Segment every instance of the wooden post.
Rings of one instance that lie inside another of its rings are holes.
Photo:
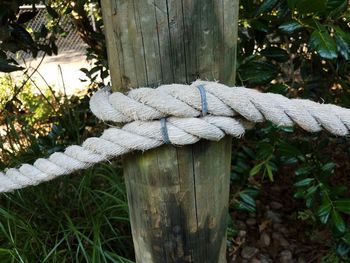
[[[124,171],[127,190],[131,224],[137,263],[190,262],[206,263],[226,262],[226,238],[231,150],[231,138],[226,138],[218,142],[201,141],[194,145],[179,147],[168,145],[143,153],[134,153],[124,157]],[[198,78],[206,80],[218,80],[222,83],[233,85],[235,81],[235,72],[238,12],[238,0],[101,0],[113,90],[124,91],[142,86],[155,87],[161,84],[176,83],[189,83]]]

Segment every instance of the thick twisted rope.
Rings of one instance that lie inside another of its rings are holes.
[[[246,121],[251,122],[262,122],[266,120],[280,126],[291,126],[295,124],[310,132],[317,132],[324,129],[335,135],[344,136],[349,133],[350,125],[350,110],[329,104],[320,104],[307,100],[289,99],[277,94],[263,93],[241,87],[231,88],[215,82],[196,81],[191,85],[182,85],[176,84],[160,86],[156,89],[146,88],[141,88],[130,91],[127,95],[120,93],[111,93],[105,89],[94,94],[90,101],[90,107],[93,113],[101,120],[127,124],[120,128],[109,128],[99,137],[88,138],[81,146],[70,146],[63,152],[54,153],[47,159],[41,158],[35,161],[33,165],[24,164],[17,168],[12,168],[0,173],[0,192],[6,192],[47,181],[59,176],[90,167],[95,164],[135,150],[143,151],[158,147],[166,142],[178,145],[192,144],[202,139],[219,141],[225,134],[240,138],[244,134]],[[164,121],[166,125],[166,137],[164,131]]]

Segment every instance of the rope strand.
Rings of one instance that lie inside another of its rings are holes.
[[[121,123],[127,123],[120,129],[115,127],[105,130],[100,137],[89,138],[80,146],[74,145],[69,147],[63,152],[54,153],[46,159],[42,158],[35,161],[33,165],[23,164],[18,169],[12,168],[0,173],[0,192],[6,192],[41,183],[72,172],[90,167],[95,164],[127,153],[136,150],[145,151],[170,142],[175,145],[184,145],[196,143],[201,139],[218,141],[226,135],[233,136],[239,138],[243,136],[247,124],[261,122],[267,120],[279,126],[292,126],[296,124],[305,130],[311,132],[317,132],[324,129],[335,135],[344,136],[349,135],[350,119],[350,110],[329,104],[320,104],[309,100],[289,99],[277,94],[263,93],[241,87],[231,88],[215,82],[197,81],[190,85],[173,84],[160,86],[156,89],[144,88],[132,90],[126,95],[119,93],[112,93],[107,89],[103,89],[95,93],[90,100],[90,109],[100,120]]]

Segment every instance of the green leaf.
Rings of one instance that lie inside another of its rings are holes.
[[[267,92],[269,92],[279,94],[286,95],[289,89],[289,86],[285,84],[279,83],[275,84],[274,84],[270,86],[267,90]]]
[[[337,49],[339,53],[345,60],[349,60],[350,56],[350,48],[346,41],[340,36],[337,34],[336,33],[335,38],[337,45]]]
[[[18,41],[28,46],[33,47],[35,46],[35,43],[30,33],[23,27],[17,24],[12,24],[11,26],[13,31],[12,32],[13,38],[14,36],[17,40]]]
[[[350,58],[350,35],[338,27],[335,27],[335,38],[337,45],[337,49],[340,54],[347,60],[349,60]]]
[[[46,9],[48,13],[51,17],[55,19],[59,18],[59,15],[56,10],[54,10],[51,6],[47,5],[46,4]]]
[[[312,172],[312,167],[307,165],[305,165],[300,167],[295,171],[295,175],[297,176],[310,174],[311,170]]]
[[[333,208],[331,215],[332,220],[334,224],[334,225],[339,232],[344,233],[346,230],[346,225],[343,219],[339,213],[334,209]]]
[[[241,210],[242,210],[254,213],[256,212],[256,208],[253,207],[244,202],[238,202],[236,206],[236,209]]]
[[[255,210],[256,208],[256,204],[254,199],[249,195],[243,192],[242,191],[239,195],[243,202]]]
[[[284,62],[288,61],[289,57],[287,51],[281,48],[275,47],[268,47],[259,53],[267,58],[272,59],[278,62]]]
[[[295,8],[295,7],[297,0],[287,0],[288,5],[289,9],[293,11]]]
[[[303,28],[303,26],[299,23],[295,21],[289,21],[291,22],[286,22],[282,24],[278,27],[282,32],[287,34],[291,34]]]
[[[250,21],[250,27],[258,31],[265,32],[263,33],[267,33],[269,32],[269,28],[268,24],[264,21],[257,19]]]
[[[41,37],[45,38],[48,34],[48,30],[45,25],[42,25],[40,29],[40,37]]]
[[[304,198],[305,196],[305,192],[303,190],[299,189],[296,189],[298,190],[294,193],[293,197],[296,198]]]
[[[255,159],[256,156],[254,151],[250,148],[246,146],[244,146],[243,144],[242,149],[246,155],[247,154],[251,159]]]
[[[331,187],[330,190],[334,196],[342,196],[348,191],[348,187],[344,185],[340,185],[340,186]]]
[[[337,200],[333,202],[335,209],[336,209],[341,212],[347,214],[349,214],[350,216],[350,199],[340,199],[342,200]]]
[[[347,232],[342,238],[342,239],[346,244],[350,245],[350,232]]]
[[[258,143],[257,150],[257,159],[262,160],[266,160],[273,154],[274,148],[271,142],[266,140],[265,141],[261,141]]]
[[[302,14],[307,14],[314,13],[326,10],[326,0],[297,0],[295,3],[295,7],[301,15]]]
[[[259,193],[259,190],[256,188],[247,188],[244,190],[240,192],[243,193],[244,193],[252,197],[257,197]]]
[[[307,208],[311,208],[313,205],[314,200],[314,196],[306,195],[305,205]]]
[[[322,204],[319,208],[317,212],[317,214],[322,224],[326,224],[328,221],[330,214],[332,206],[328,199],[324,199]]]
[[[333,171],[336,166],[336,164],[332,162],[329,162],[325,164],[321,167],[321,170],[324,172],[329,172]]]
[[[255,196],[258,194],[258,190],[253,188],[249,188],[245,190],[240,192],[239,195],[241,199],[241,201],[238,201],[236,205],[237,207],[237,209],[239,209],[251,212],[256,212],[256,204],[254,199],[253,196]]]
[[[279,145],[279,151],[281,155],[281,156],[286,157],[297,157],[301,155],[302,155],[302,153],[299,149],[299,148],[295,146],[288,141],[282,141]]]
[[[249,176],[253,176],[260,172],[261,169],[264,163],[260,163],[256,165],[250,170],[249,175]]]
[[[348,1],[346,0],[327,0],[326,7],[327,5],[327,10],[331,11],[343,5]]]
[[[310,187],[306,190],[306,192],[305,197],[308,198],[312,197],[316,192],[318,190],[319,186],[320,185],[314,185]]]
[[[336,16],[343,12],[345,9],[346,11],[347,4],[347,0],[328,0],[326,6],[326,13],[330,16]]]
[[[349,245],[345,243],[341,242],[337,245],[336,250],[337,254],[343,257],[344,257],[349,253],[350,249]]]
[[[251,84],[266,84],[276,78],[279,72],[278,68],[274,65],[268,62],[264,62],[256,61],[255,62],[251,62],[247,64],[241,65],[239,69],[240,75],[243,81],[245,81]]]
[[[38,11],[32,11],[28,12],[24,12],[20,14],[17,20],[17,23],[22,24],[27,22],[31,20],[37,15]]]
[[[262,4],[259,7],[256,12],[257,15],[258,13],[258,15],[269,11],[277,4],[278,0],[264,0]]]
[[[0,255],[12,255],[12,250],[8,249],[0,248]]]
[[[58,48],[55,42],[53,41],[51,44],[51,49],[53,53],[53,54],[57,55],[58,53]]]
[[[310,47],[316,51],[320,56],[321,57],[325,59],[333,59],[337,58],[337,48],[336,44],[334,40],[329,34],[329,33],[325,31],[315,30],[312,34],[310,38]]]
[[[274,180],[273,171],[272,173],[272,168],[269,163],[266,163],[265,167],[266,169],[267,174],[270,181],[273,182]]]
[[[10,64],[9,63],[9,62],[4,59],[0,58],[0,72],[2,72],[9,73],[14,71],[23,70],[24,68],[22,67]]]
[[[299,181],[294,184],[294,186],[299,187],[304,187],[309,185],[316,179],[312,178],[306,178],[304,179]]]

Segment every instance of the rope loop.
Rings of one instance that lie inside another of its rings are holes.
[[[103,89],[95,93],[90,99],[90,109],[100,120],[126,124],[121,128],[113,127],[105,130],[101,136],[86,139],[81,146],[74,145],[67,148],[64,152],[54,153],[46,159],[40,157],[33,165],[23,164],[17,169],[13,168],[0,172],[0,192],[6,192],[36,184],[79,170],[87,168],[94,164],[137,150],[144,151],[158,147],[164,144],[186,145],[195,143],[202,139],[218,141],[226,135],[241,138],[248,127],[247,123],[255,123],[262,122],[267,120],[278,126],[291,126],[296,124],[308,132],[318,132],[323,129],[336,136],[348,136],[350,131],[350,110],[329,104],[320,104],[309,100],[289,99],[281,95],[269,93],[262,93],[242,87],[236,87],[232,88],[219,83],[198,80],[190,85],[173,84],[160,86],[156,89],[148,88],[141,88],[131,91],[127,94],[117,93],[112,93],[107,89]]]

